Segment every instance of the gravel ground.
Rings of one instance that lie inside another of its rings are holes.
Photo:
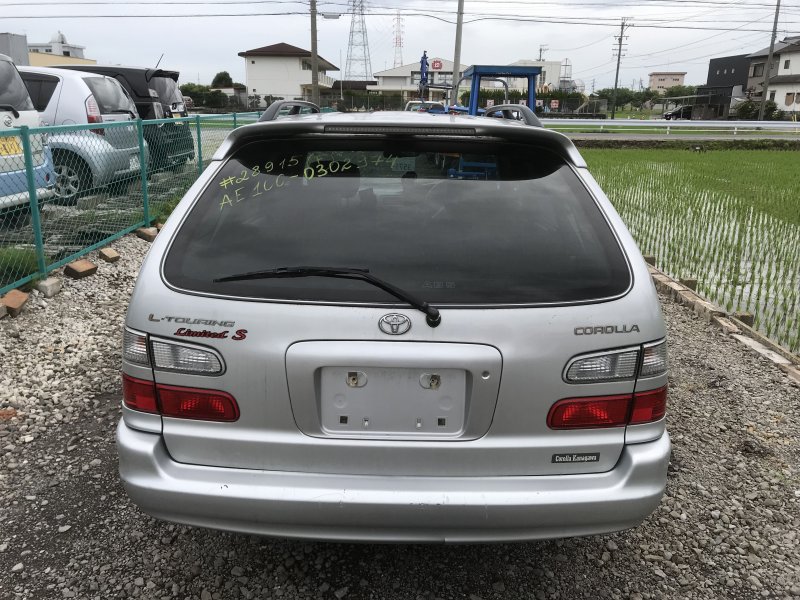
[[[99,261],[98,275],[79,281],[65,280],[63,293],[48,301],[34,293],[22,317],[0,320],[0,598],[177,598],[181,599],[276,598],[375,599],[612,598],[800,598],[800,478],[796,461],[800,455],[800,388],[770,363],[709,326],[681,306],[665,302],[671,361],[669,427],[674,444],[667,493],[659,509],[638,529],[613,535],[523,544],[473,546],[355,545],[293,542],[221,533],[158,522],[139,512],[128,500],[117,478],[113,432],[119,413],[119,339],[125,304],[147,244],[131,236],[112,244],[124,257],[113,266]]]

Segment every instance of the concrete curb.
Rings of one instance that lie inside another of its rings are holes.
[[[767,358],[777,366],[796,382],[800,383],[800,357],[791,353],[740,320],[730,315],[724,310],[706,299],[651,264],[647,266],[657,290],[667,296],[673,301],[686,306],[690,308],[707,322],[714,325],[747,347]]]

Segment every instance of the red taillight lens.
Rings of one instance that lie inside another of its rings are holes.
[[[547,422],[549,427],[553,429],[598,428],[622,426],[626,425],[631,395],[617,395],[613,396],[583,398],[574,398],[561,400],[555,403],[548,414]]]
[[[647,423],[657,421],[664,417],[666,411],[667,393],[667,386],[658,389],[622,395],[564,399],[557,402],[551,407],[547,419],[548,426],[553,429],[603,428]]]
[[[644,392],[634,393],[633,408],[628,424],[639,424],[657,421],[665,416],[667,400],[667,386],[658,389]]]
[[[133,378],[123,373],[123,401],[126,407],[135,410],[152,413],[159,413],[158,408],[154,382]]]
[[[86,100],[85,104],[87,116],[87,122],[91,124],[94,123],[103,123],[103,118],[97,103],[93,95],[90,95]],[[92,129],[91,132],[100,135],[105,135],[105,129]]]
[[[220,391],[188,388],[175,386],[159,385],[157,387],[162,416],[225,422],[236,421],[239,417],[238,405],[235,400],[230,394]]]

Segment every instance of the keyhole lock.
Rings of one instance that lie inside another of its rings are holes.
[[[349,387],[355,388],[359,388],[365,386],[367,382],[367,378],[366,374],[360,371],[348,371],[346,378],[346,382]]]
[[[424,373],[420,378],[420,384],[423,388],[432,390],[436,390],[440,388],[441,384],[441,375],[434,373]]]

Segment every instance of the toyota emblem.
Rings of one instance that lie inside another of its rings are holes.
[[[397,313],[390,313],[380,318],[379,323],[380,330],[389,335],[401,335],[407,332],[411,327],[411,321],[407,316]]]
[[[4,118],[3,122],[6,127],[11,127],[13,123],[13,122],[10,116],[6,115]]]

